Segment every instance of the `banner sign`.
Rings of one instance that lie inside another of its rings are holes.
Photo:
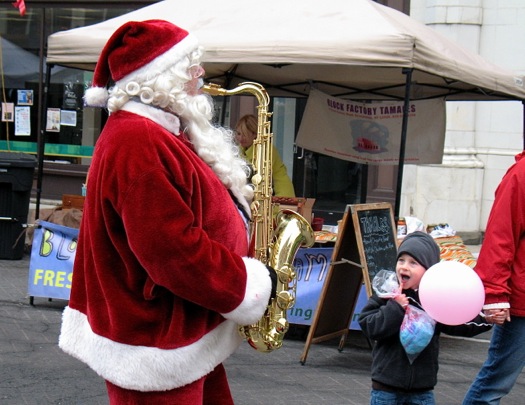
[[[310,93],[295,143],[300,147],[329,156],[359,163],[381,165],[398,165],[399,160],[404,102],[384,101],[361,102],[337,98],[312,89]],[[446,112],[444,99],[410,101],[404,162],[410,164],[438,164],[442,163],[446,126]]]
[[[71,228],[43,221],[39,221],[34,233],[30,261],[28,283],[28,294],[31,296],[54,298],[67,300],[69,299],[72,280],[73,268],[77,245],[78,233],[78,229]]]
[[[313,316],[316,308],[318,304],[324,282],[328,271],[333,250],[333,248],[300,248],[297,253],[294,261],[294,265],[297,273],[296,303],[288,312],[287,316],[289,324],[311,325]],[[364,284],[359,295],[349,328],[355,330],[361,330],[357,319],[362,308],[366,303],[368,298]]]
[[[76,251],[78,235],[78,229],[71,228],[43,221],[39,221],[34,233],[29,269],[28,286],[28,292],[30,296],[44,297],[68,300],[70,295],[73,271],[73,267]],[[290,324],[310,325],[317,306],[330,263],[333,248],[300,248],[295,258],[294,263],[297,274],[296,304],[288,312],[288,320]],[[357,320],[361,309],[367,302],[366,288],[363,284],[349,328],[356,330],[360,329]]]

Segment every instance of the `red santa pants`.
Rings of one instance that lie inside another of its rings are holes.
[[[143,392],[125,389],[117,386],[108,381],[106,383],[109,399],[111,405],[174,405],[178,404],[185,405],[232,405],[234,404],[229,387],[225,370],[222,364],[214,369],[211,373],[192,383],[182,387],[173,390],[167,391]]]

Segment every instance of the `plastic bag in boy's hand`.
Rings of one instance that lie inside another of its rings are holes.
[[[372,282],[372,286],[378,297],[383,298],[395,298],[399,293],[399,284],[396,273],[392,271],[385,270],[383,269],[378,272],[374,278]]]
[[[400,330],[400,340],[407,354],[410,364],[415,360],[418,356],[429,344],[434,334],[435,324],[436,322],[424,311],[414,306],[409,305],[406,310],[405,315]]]

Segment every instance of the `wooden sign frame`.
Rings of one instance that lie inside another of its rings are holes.
[[[387,203],[364,204],[348,205],[339,227],[337,239],[332,256],[326,279],[321,292],[318,305],[313,318],[302,355],[300,360],[301,364],[305,364],[310,345],[335,338],[340,337],[338,350],[342,351],[348,335],[348,329],[363,283],[365,284],[368,297],[372,292],[371,281],[379,269],[378,266],[388,266],[391,271],[395,266],[395,262],[397,255],[397,233],[391,204]]]

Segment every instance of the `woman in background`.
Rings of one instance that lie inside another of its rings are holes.
[[[236,139],[244,156],[248,162],[252,163],[254,150],[253,143],[257,136],[257,124],[258,124],[256,116],[250,114],[242,116],[236,125]],[[287,173],[287,169],[281,158],[277,149],[272,144],[272,185],[275,196],[282,197],[295,197],[294,188],[292,182]]]

